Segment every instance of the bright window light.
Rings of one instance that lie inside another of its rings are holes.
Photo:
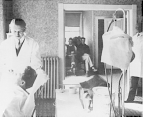
[[[80,27],[65,27],[65,32],[66,44],[68,44],[68,42],[69,38],[73,38],[80,35]]]

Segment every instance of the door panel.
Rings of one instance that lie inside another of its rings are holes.
[[[104,65],[101,61],[101,58],[103,46],[102,36],[104,33],[104,19],[98,19],[98,67],[99,71],[104,70]]]

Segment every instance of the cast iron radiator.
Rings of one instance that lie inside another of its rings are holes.
[[[45,99],[49,98],[47,99],[51,98],[55,98],[55,89],[58,89],[59,87],[59,58],[57,57],[49,57],[45,56],[47,57],[42,57],[43,69],[47,74],[49,77],[49,79],[45,85],[40,87],[35,94],[35,98],[41,98]]]

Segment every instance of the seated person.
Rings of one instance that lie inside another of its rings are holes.
[[[90,57],[90,51],[89,46],[85,44],[85,39],[83,36],[81,39],[81,45],[80,43],[77,47],[77,54],[76,58],[78,62],[84,61],[85,63],[86,76],[90,76],[89,71],[90,67],[93,71],[94,72],[98,71],[94,68],[94,67]]]
[[[0,101],[2,101],[3,105],[1,106],[0,107],[0,116],[5,117],[27,117],[25,116],[31,117],[34,111],[35,106],[34,101],[30,100],[28,105],[26,105],[27,100],[32,98],[29,98],[29,96],[33,96],[35,95],[31,95],[25,90],[31,87],[33,87],[33,83],[34,85],[36,78],[37,80],[37,75],[35,70],[29,66],[24,70],[24,72],[23,74],[11,72],[9,75],[14,78],[17,79],[15,83],[9,85],[9,82],[8,84],[9,86],[4,85],[6,86],[3,89],[4,91],[1,90],[3,95]],[[31,114],[29,114],[25,108],[27,108],[29,112],[30,111]]]
[[[81,42],[81,37],[79,35],[78,37],[74,37],[73,39],[73,43],[77,48],[79,44],[80,46]]]
[[[74,46],[72,38],[69,38],[69,43],[70,44],[66,45],[66,51],[65,49],[66,55],[66,61],[67,65],[69,62],[72,70],[73,70],[74,67],[75,69],[76,63],[76,58],[75,60],[76,50],[77,50],[75,44]]]

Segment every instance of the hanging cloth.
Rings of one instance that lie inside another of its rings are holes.
[[[118,27],[117,26],[113,26],[113,30],[110,31],[105,33],[102,35],[103,43],[103,48],[101,58],[101,62],[103,62],[107,64],[121,69],[125,69],[125,70],[127,69],[129,65],[133,54],[132,51],[132,47],[133,43],[132,42],[132,38],[128,35],[123,32],[123,30],[122,30]]]

